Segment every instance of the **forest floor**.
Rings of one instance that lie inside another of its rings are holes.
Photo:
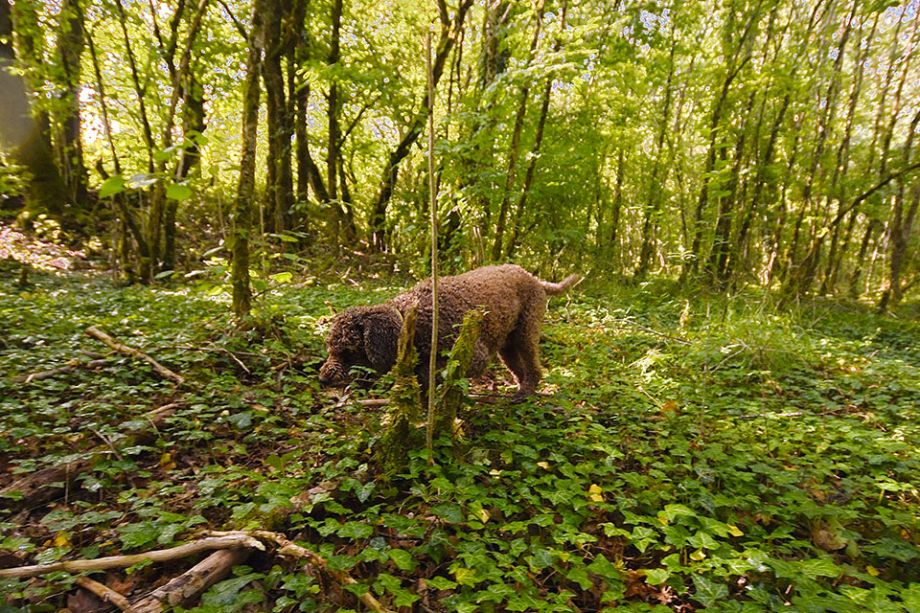
[[[387,408],[340,400],[316,381],[330,309],[383,300],[408,286],[404,279],[366,284],[275,276],[258,300],[260,329],[234,334],[225,287],[195,278],[178,285],[116,288],[107,276],[33,271],[28,288],[17,288],[18,267],[0,263],[0,536],[0,568],[164,549],[216,530],[272,529],[325,557],[326,570],[259,551],[190,605],[197,611],[363,611],[359,596],[370,592],[386,609],[428,611],[762,611],[920,611],[920,325],[910,304],[899,316],[879,317],[863,306],[817,300],[778,311],[768,293],[754,292],[730,298],[684,294],[663,280],[636,287],[586,282],[569,296],[552,299],[541,345],[546,376],[540,397],[510,405],[508,379],[498,366],[475,390],[484,396],[463,411],[462,436],[452,450],[442,443],[433,467],[422,452],[410,454],[404,473],[385,481],[371,461]],[[107,610],[62,571],[31,579],[0,579],[0,610]],[[92,578],[133,599],[192,567],[202,556],[164,564],[147,563],[93,574]],[[81,469],[58,480],[38,503],[9,485],[46,467],[82,460]],[[84,332],[92,324],[185,377],[183,385],[163,379],[145,362],[115,354]],[[145,422],[147,413],[165,405],[176,409],[155,427]],[[55,374],[27,381],[22,376],[56,368]],[[380,388],[355,394],[384,397]],[[147,428],[146,439],[124,435]]]

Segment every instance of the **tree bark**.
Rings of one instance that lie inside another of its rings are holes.
[[[914,218],[920,198],[920,187],[914,185],[911,189],[911,201],[908,211],[904,211],[905,194],[907,187],[902,179],[894,197],[893,208],[889,224],[889,276],[878,305],[878,311],[885,312],[890,304],[897,305],[902,298],[901,277],[901,270],[906,256],[908,244]],[[911,158],[914,135],[920,123],[920,111],[918,111],[911,122],[903,148],[902,156],[906,165]]]
[[[327,118],[328,128],[327,132],[326,181],[328,193],[330,211],[335,229],[335,244],[339,243],[339,237],[342,227],[345,223],[343,209],[339,201],[338,176],[340,149],[340,132],[339,121],[340,107],[337,78],[334,74],[330,78],[329,90],[327,96]],[[326,64],[334,71],[340,59],[340,33],[343,9],[343,0],[332,0],[330,52]]]
[[[271,0],[265,3],[264,44],[265,53],[262,70],[266,94],[268,143],[266,200],[269,207],[269,226],[277,234],[286,230],[294,202],[291,141],[294,133],[293,117],[289,112],[282,63],[283,56],[287,47],[282,25],[288,3],[281,0]]]
[[[63,75],[60,85],[62,110],[56,118],[58,159],[63,181],[66,187],[68,200],[78,208],[84,207],[87,199],[87,173],[84,161],[79,101],[78,97],[81,84],[81,59],[84,43],[83,16],[79,6],[79,0],[64,0],[59,16],[61,20],[57,48],[57,53]]]
[[[691,250],[692,257],[685,261],[681,276],[685,278],[690,274],[695,274],[699,269],[699,264],[702,257],[701,252],[704,214],[709,202],[709,193],[711,186],[711,179],[721,147],[718,137],[732,84],[752,56],[748,40],[755,30],[760,17],[758,4],[756,10],[751,11],[735,48],[731,50],[718,96],[714,101],[709,124],[709,145],[703,175],[703,180],[694,214],[693,239]],[[726,36],[724,40],[733,40],[736,36]],[[737,17],[732,13],[730,17],[732,22]]]

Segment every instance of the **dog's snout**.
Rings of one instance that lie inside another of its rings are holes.
[[[326,385],[334,384],[339,382],[343,379],[342,370],[339,364],[328,359],[321,367],[319,373],[318,378],[321,384]]]

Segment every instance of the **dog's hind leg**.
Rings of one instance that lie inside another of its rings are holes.
[[[512,369],[518,380],[518,392],[514,395],[517,401],[535,392],[542,376],[539,355],[539,345],[540,331],[546,308],[546,299],[542,296],[533,296],[520,315],[517,327],[509,338],[509,342],[506,346],[514,364]]]

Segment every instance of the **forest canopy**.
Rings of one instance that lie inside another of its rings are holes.
[[[797,296],[809,291],[869,297],[884,307],[914,284],[918,271],[916,217],[920,195],[920,77],[917,2],[727,0],[722,2],[567,0],[433,2],[337,0],[256,1],[3,0],[0,9],[5,102],[0,187],[5,215],[38,227],[50,222],[108,252],[128,280],[149,281],[195,270],[210,256],[227,257],[235,247],[264,263],[304,249],[322,253],[386,253],[424,271],[428,189],[423,146],[426,114],[425,32],[434,34],[436,165],[442,256],[449,271],[514,259],[545,270],[576,265],[641,278],[652,272],[700,280],[718,290],[758,283]]]

